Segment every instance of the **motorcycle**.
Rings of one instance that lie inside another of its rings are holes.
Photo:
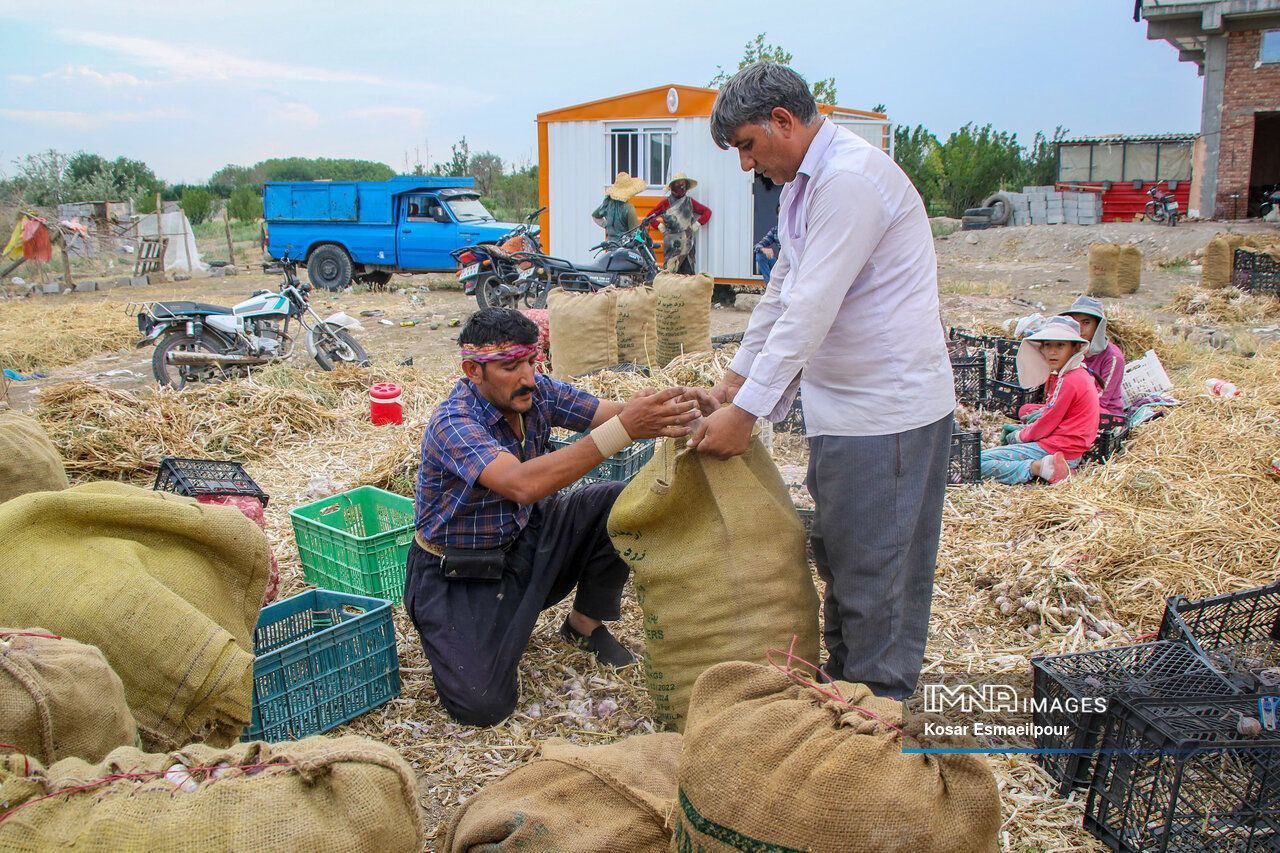
[[[1153,199],[1146,203],[1144,210],[1145,218],[1150,221],[1157,222],[1167,222],[1171,227],[1175,226],[1180,215],[1178,203],[1172,193],[1155,184],[1146,193]]]
[[[496,243],[483,243],[456,250],[450,254],[459,264],[458,278],[466,295],[476,297],[479,307],[520,307],[498,292],[499,287],[519,273],[528,269],[528,263],[522,268],[511,261],[511,253],[518,251],[541,252],[540,227],[534,224],[547,207],[542,207],[528,215],[522,224],[506,234]],[[536,298],[524,300],[527,307],[544,307],[534,305]]]
[[[285,278],[278,292],[265,289],[254,291],[250,298],[230,308],[191,301],[153,302],[137,315],[138,329],[145,335],[135,346],[155,345],[151,365],[158,384],[178,390],[189,383],[218,381],[247,373],[248,368],[288,359],[296,346],[289,324],[295,320],[306,330],[306,348],[322,370],[331,370],[340,363],[368,366],[368,355],[349,332],[364,331],[358,320],[340,312],[323,319],[309,306],[310,283],[298,283],[297,262],[285,255],[280,262]]]
[[[1280,215],[1280,188],[1273,188],[1263,191],[1262,198],[1259,207],[1259,217],[1265,220],[1273,220]]]

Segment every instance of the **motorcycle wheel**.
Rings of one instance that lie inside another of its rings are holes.
[[[167,353],[177,351],[202,351],[214,354],[224,354],[227,350],[220,340],[208,332],[203,332],[197,338],[182,331],[168,333],[153,350],[152,365],[153,373],[160,386],[180,390],[188,383],[216,382],[232,376],[232,370],[214,365],[206,366],[177,366],[167,363]]]
[[[536,292],[532,293],[527,293],[524,299],[525,307],[535,309],[544,309],[547,307],[548,295],[550,287],[547,283],[542,282]]]
[[[482,309],[493,307],[516,307],[513,305],[504,305],[501,296],[497,293],[500,283],[496,276],[491,276],[478,282],[475,288],[475,294],[478,307]]]
[[[317,327],[309,334],[314,342],[314,357],[321,370],[331,371],[339,364],[353,364],[364,367],[369,365],[369,359],[362,347],[346,330],[326,324]]]

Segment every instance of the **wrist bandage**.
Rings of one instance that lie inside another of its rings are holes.
[[[590,436],[603,458],[607,459],[629,446],[632,440],[619,418],[615,416],[590,431]]]

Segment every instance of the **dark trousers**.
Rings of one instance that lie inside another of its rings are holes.
[[[458,721],[474,725],[494,725],[509,716],[518,703],[517,669],[540,612],[563,600],[576,587],[574,609],[592,619],[606,621],[619,619],[622,592],[628,575],[627,565],[616,555],[606,529],[608,515],[624,483],[598,483],[547,498],[535,505],[528,523],[506,554],[505,572],[499,582],[446,581],[440,573],[440,558],[421,549],[415,542],[409,550],[404,603],[420,635],[442,706]]]
[[[904,700],[914,692],[923,662],[942,519],[953,418],[950,414],[936,423],[902,433],[868,437],[816,436],[809,438],[810,458],[806,484],[816,504],[812,541],[815,561],[826,586],[824,605],[824,639],[830,656],[824,668],[833,678],[866,684],[875,694]]]

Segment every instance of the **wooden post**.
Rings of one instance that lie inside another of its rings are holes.
[[[187,241],[188,234],[187,227],[187,218],[184,211],[182,223],[182,229],[183,251],[188,274],[192,272],[192,261],[190,255],[190,246]]]
[[[157,238],[163,238],[163,228],[162,221],[163,203],[161,198],[161,194],[158,190],[155,194],[155,198],[157,222]],[[162,254],[159,263],[159,272],[164,273],[165,269],[164,259]]]
[[[232,239],[229,223],[229,212],[228,207],[224,204],[224,225],[230,265],[234,267],[236,264]]]
[[[57,231],[58,237],[58,245],[61,257],[65,282],[67,286],[74,289],[74,281],[72,277],[69,255],[67,251],[65,236],[59,227]]]

